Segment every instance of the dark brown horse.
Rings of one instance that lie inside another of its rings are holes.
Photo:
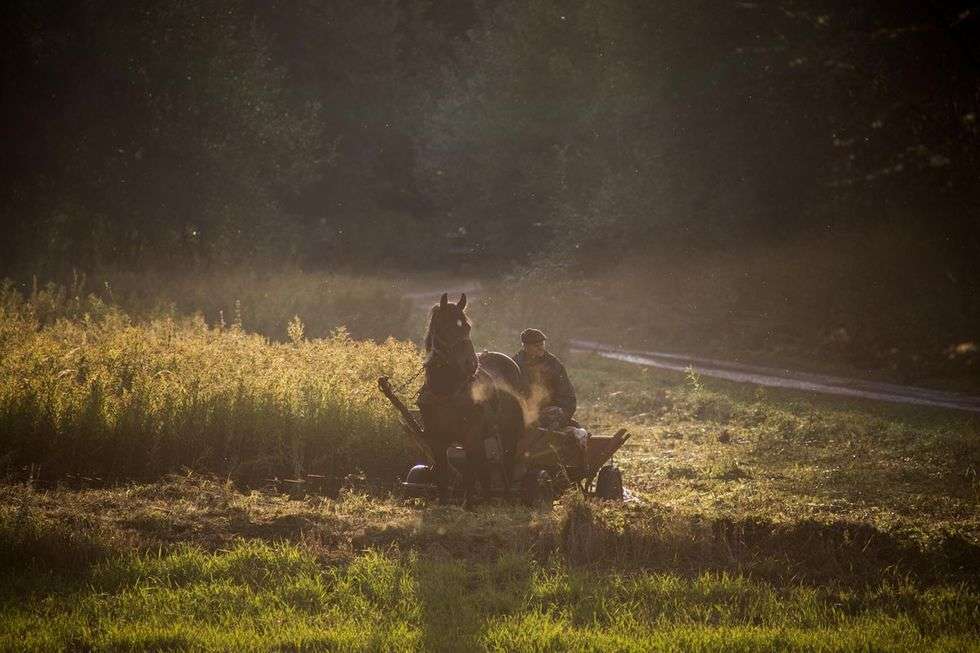
[[[498,352],[483,352],[476,355],[470,336],[471,325],[465,313],[466,297],[463,293],[458,302],[452,304],[445,293],[431,310],[425,341],[427,356],[425,364],[425,383],[419,397],[419,405],[426,438],[435,460],[435,472],[441,498],[445,498],[450,479],[446,448],[455,443],[461,443],[466,453],[467,467],[463,474],[464,486],[469,493],[478,479],[484,494],[489,494],[490,486],[485,444],[485,439],[498,436],[503,450],[504,481],[508,483],[513,453],[524,430],[524,421],[522,405],[523,382],[519,368],[511,358]]]

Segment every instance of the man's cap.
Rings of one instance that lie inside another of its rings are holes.
[[[543,342],[547,339],[545,335],[542,331],[532,328],[524,330],[521,334],[521,342],[525,344],[534,344]]]

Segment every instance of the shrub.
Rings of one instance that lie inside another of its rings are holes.
[[[138,323],[117,309],[41,324],[33,301],[17,298],[7,287],[0,302],[0,449],[7,453],[6,465],[40,464],[48,477],[74,473],[106,478],[147,478],[185,467],[227,475],[253,482],[271,476],[293,476],[309,473],[343,475],[358,469],[374,474],[393,475],[411,455],[392,411],[380,398],[374,382],[382,373],[407,379],[421,363],[415,346],[390,339],[382,344],[353,340],[342,327],[325,338],[276,343],[236,328],[209,327],[200,316],[187,319],[164,317]]]

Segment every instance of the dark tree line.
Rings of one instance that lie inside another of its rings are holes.
[[[500,267],[548,256],[568,261],[611,260],[625,252],[728,249],[872,223],[928,231],[956,276],[976,279],[978,272],[980,10],[968,3],[846,2],[842,0],[783,0],[778,3],[518,0],[313,0],[268,3],[255,0],[63,3],[15,0],[3,7],[3,179],[0,202],[5,227],[0,252],[5,270],[109,266],[162,268],[291,262],[306,267],[368,266],[419,267],[454,263],[459,256],[478,257]]]

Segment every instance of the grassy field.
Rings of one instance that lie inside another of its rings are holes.
[[[173,315],[134,319],[99,300],[85,298],[40,318],[39,305],[56,305],[57,297],[25,299],[7,291],[0,303],[0,460],[8,480],[0,488],[0,650],[814,650],[980,650],[980,421],[975,415],[806,396],[633,367],[579,354],[566,360],[580,396],[580,418],[599,433],[626,426],[636,435],[617,457],[634,500],[622,505],[591,503],[569,494],[539,509],[494,502],[472,510],[401,500],[387,490],[415,455],[372,383],[381,372],[407,380],[420,359],[412,344],[359,342],[342,333],[311,340],[295,321],[284,342]],[[313,472],[334,480],[323,492],[284,491],[264,479]],[[494,333],[486,314],[476,328]]]
[[[40,314],[59,302],[58,294],[45,292],[28,299],[7,288],[0,296],[0,461],[6,469],[33,468],[33,477],[61,481],[68,475],[94,477],[107,481],[154,477],[183,468],[209,471],[254,484],[271,477],[301,478],[310,473],[334,478],[361,471],[376,477],[394,476],[410,453],[395,416],[380,403],[375,380],[383,373],[407,379],[421,364],[417,349],[411,343],[354,341],[342,327],[323,339],[307,339],[301,320],[290,321],[288,342],[274,342],[236,326],[208,326],[201,317],[164,316],[139,321],[94,297],[81,299],[68,317],[42,318]]]
[[[504,281],[489,282],[470,310],[479,321],[476,336],[495,347],[514,348],[515,334],[531,324],[546,331],[555,346],[571,338],[589,339],[632,348],[679,352],[739,362],[953,390],[980,395],[980,322],[974,305],[958,301],[954,283],[919,275],[911,242],[876,253],[889,259],[879,262],[881,278],[852,276],[853,261],[872,254],[862,251],[845,252],[833,247],[816,247],[809,241],[776,252],[764,251],[689,259],[681,251],[669,257],[630,259],[606,269],[570,271],[539,266]],[[867,243],[857,238],[852,245],[861,248]]]
[[[35,277],[5,284],[5,294],[16,292],[29,301],[40,324],[47,325],[60,318],[78,319],[87,313],[98,314],[111,304],[139,321],[161,317],[198,315],[210,327],[231,326],[281,342],[289,341],[288,324],[297,315],[304,324],[307,338],[325,338],[341,325],[356,339],[373,339],[380,342],[391,336],[406,340],[417,335],[420,319],[403,295],[411,287],[405,279],[324,273],[310,273],[287,269],[261,272],[252,270],[224,270],[219,272],[158,275],[111,270],[89,275],[78,273],[60,283],[40,281]]]
[[[941,537],[941,533],[965,533],[975,541],[980,531],[980,481],[980,419],[976,414],[878,403],[751,386],[616,363],[586,354],[571,358],[571,372],[586,403],[580,416],[600,431],[626,426],[637,435],[628,444],[620,462],[634,486],[662,502],[703,513],[796,522],[805,519],[828,523],[840,520],[873,525],[884,530],[899,529],[919,537]]]
[[[826,566],[837,553],[836,565],[863,543],[829,545],[811,530],[804,539],[784,538],[785,551],[747,550],[759,536],[720,530],[710,518],[691,520],[660,504],[629,508],[587,504],[569,496],[552,510],[491,505],[471,512],[450,506],[417,506],[348,491],[336,499],[243,493],[224,483],[187,475],[156,484],[105,490],[41,492],[21,485],[4,489],[0,555],[4,578],[0,595],[0,649],[9,650],[99,649],[422,650],[964,650],[977,647],[980,596],[973,577],[956,568],[940,574],[914,563],[906,568],[866,554],[860,569],[844,566],[821,581],[801,580],[807,569],[776,564],[788,557]],[[939,548],[920,550],[934,560],[948,553]],[[787,527],[769,523],[772,534]]]

